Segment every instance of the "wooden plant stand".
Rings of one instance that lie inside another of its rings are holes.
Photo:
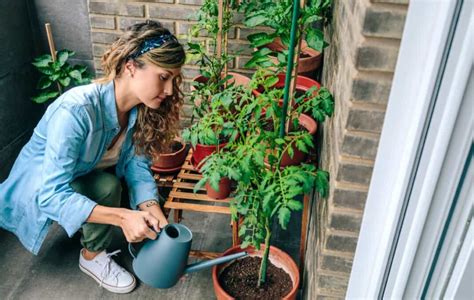
[[[193,190],[195,185],[202,177],[194,168],[190,161],[192,154],[192,150],[190,150],[186,159],[181,169],[177,175],[165,175],[155,174],[155,179],[160,187],[169,187],[171,190],[164,205],[165,213],[167,216],[173,209],[173,221],[177,223],[181,222],[182,218],[182,212],[186,210],[198,212],[226,214],[230,216],[231,212],[229,207],[231,198],[219,200],[213,199],[208,197],[204,188],[202,188],[195,194]],[[219,257],[221,253],[201,251],[191,251],[190,255],[195,257],[204,258],[212,258]],[[231,220],[232,232],[232,245],[235,246],[240,243],[238,236],[238,222]]]

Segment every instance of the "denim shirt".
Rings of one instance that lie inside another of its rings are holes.
[[[92,171],[120,130],[115,102],[114,83],[110,82],[104,85],[92,84],[74,88],[65,93],[50,105],[34,130],[32,137],[19,154],[8,177],[0,186],[0,226],[14,233],[28,250],[37,255],[53,220],[57,221],[65,230],[70,238],[85,223],[96,204],[94,200],[74,191],[70,184],[76,178]],[[116,168],[116,173],[119,178],[125,177],[129,190],[130,204],[133,209],[146,200],[158,199],[157,188],[150,169],[151,161],[142,155],[137,155],[132,141],[133,130],[137,116],[137,108],[130,110],[128,125],[125,139]]]

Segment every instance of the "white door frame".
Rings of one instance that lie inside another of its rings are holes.
[[[406,291],[408,280],[420,242],[423,230],[450,142],[473,61],[472,22],[472,0],[411,0],[408,11],[398,59],[368,196],[346,297],[350,299],[402,298]],[[462,11],[468,17],[460,18]],[[461,149],[460,158],[466,149]],[[468,26],[472,27],[469,35]]]

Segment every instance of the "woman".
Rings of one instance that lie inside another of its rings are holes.
[[[157,188],[149,168],[153,154],[162,151],[176,134],[182,98],[179,88],[181,82],[180,69],[186,59],[182,44],[157,22],[148,21],[129,28],[111,47],[103,56],[102,61],[105,76],[92,84],[71,89],[51,104],[35,129],[30,141],[25,145],[15,163],[8,178],[0,186],[0,226],[14,233],[28,250],[37,254],[52,222],[57,221],[66,231],[70,237],[80,229],[82,249],[80,253],[79,266],[81,270],[92,277],[105,288],[115,293],[127,293],[134,289],[136,282],[134,276],[116,264],[105,251],[111,241],[112,226],[120,226],[128,242],[139,242],[146,238],[156,239],[156,232],[168,223],[158,203]],[[129,192],[130,205],[134,210],[120,208],[121,184],[119,178],[125,178]]]

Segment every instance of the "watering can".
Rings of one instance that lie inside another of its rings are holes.
[[[183,274],[198,271],[245,256],[247,252],[242,252],[214,259],[187,265],[186,266],[191,246],[192,238],[192,232],[185,226],[181,224],[167,224],[161,231],[157,239],[153,240],[148,240],[142,247],[137,254],[131,243],[129,246],[129,251],[133,258],[133,269],[138,278],[143,282],[153,287],[162,289],[169,288],[175,285]]]

